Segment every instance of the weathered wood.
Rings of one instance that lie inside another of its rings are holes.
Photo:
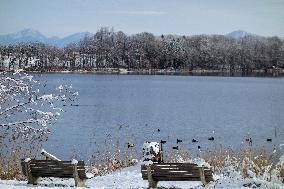
[[[85,182],[85,178],[80,178],[78,173],[77,164],[79,163],[75,163],[73,164],[74,172],[73,170],[73,175],[75,182],[75,186],[78,187],[86,187]]]
[[[204,167],[199,167],[200,175],[200,179],[202,183],[206,186],[207,184],[204,173]]]
[[[153,179],[153,177],[151,167],[153,165],[149,165],[147,166],[148,182],[149,188],[156,188],[157,187],[157,183],[159,183]]]
[[[26,163],[24,159],[21,160],[22,171],[27,178],[28,178],[28,182],[32,184],[37,184],[40,177],[48,177],[69,178],[74,178],[75,180],[75,186],[82,187],[86,187],[85,182],[86,178],[85,167],[84,161],[78,161],[75,166],[71,161],[67,161],[47,160],[41,160],[31,159],[27,162]]]
[[[60,159],[53,155],[47,152],[43,149],[42,149],[41,153],[45,158],[46,156],[46,160],[51,160],[62,161]]]
[[[39,180],[39,177],[32,175],[31,169],[30,168],[30,164],[31,160],[30,159],[26,159],[23,164],[24,164],[25,175],[26,175],[28,180],[28,184],[32,184],[34,185],[38,184]]]
[[[149,184],[149,188],[153,181],[154,181],[157,186],[158,181],[201,181],[205,186],[208,182],[213,181],[212,172],[209,168],[205,167],[200,167],[196,164],[184,163],[163,163],[159,164],[153,164],[150,166],[141,165],[141,169],[142,177],[144,180],[148,180]]]

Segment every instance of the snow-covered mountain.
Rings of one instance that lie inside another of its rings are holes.
[[[65,46],[71,42],[78,42],[86,36],[92,36],[93,34],[89,32],[79,32],[81,33],[76,33],[68,36],[61,39],[58,44],[54,44],[57,46]]]
[[[2,35],[0,35],[0,45],[17,44],[15,43],[26,42],[41,42],[46,44],[53,45],[60,47],[63,47],[70,43],[76,43],[80,41],[83,37],[92,35],[92,33],[86,32],[82,32],[73,34],[63,38],[54,37],[50,37],[50,38],[45,36],[38,31],[31,29],[25,29],[18,32],[10,34]]]
[[[236,38],[236,39],[241,38],[247,36],[257,36],[255,34],[249,33],[245,31],[241,30],[238,30],[231,32],[227,34],[226,35],[226,36]]]

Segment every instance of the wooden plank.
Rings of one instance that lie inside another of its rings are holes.
[[[50,177],[69,178],[73,178],[74,166],[71,162],[72,161],[66,161],[46,160],[39,160],[34,159],[30,160],[30,170],[33,176],[38,177]],[[84,161],[78,161],[77,170],[78,170],[78,174],[80,178],[85,179],[86,178],[85,167]],[[24,159],[22,159],[21,163],[22,168],[24,175],[26,172],[24,164]]]
[[[179,178],[183,179],[188,180],[196,178],[199,178],[200,181],[200,177],[164,177],[166,178],[170,178],[175,179]],[[204,179],[208,182],[213,181],[213,177],[207,177]],[[146,180],[149,178],[146,176],[141,177],[144,179],[142,180]],[[159,178],[156,176],[152,177],[155,178]]]
[[[70,171],[63,171],[65,170],[57,171],[43,170],[39,171],[33,171],[32,174],[36,174],[35,173],[39,174],[50,173],[50,174],[63,173],[70,174],[74,172]]]
[[[163,165],[163,166],[155,164],[153,164],[152,169],[157,170],[155,169],[159,170],[158,169],[164,170],[171,169],[175,170],[173,169],[180,170],[189,170],[187,169],[194,170],[199,170],[198,166],[172,166],[171,164],[167,165]],[[141,167],[141,170],[146,170],[146,168],[143,164]],[[207,171],[212,171],[208,168],[204,167],[204,170]]]
[[[162,174],[153,173],[154,176],[166,176],[181,177],[199,177],[199,175],[197,174],[193,174],[189,173],[181,174],[172,173]]]
[[[53,175],[53,177],[56,177],[62,175],[69,175],[72,179],[73,175],[73,171],[69,171],[63,170],[57,171],[44,170],[40,171],[34,171],[33,170],[32,175],[36,176],[45,177],[48,175]],[[79,171],[78,174],[80,178],[86,178],[85,170],[83,173],[83,171]]]
[[[47,174],[41,175],[43,174],[35,174],[35,176],[40,177],[49,177],[64,178],[73,178],[73,175],[61,175]]]
[[[162,177],[180,178],[188,178],[188,179],[198,177],[196,175],[191,175],[193,176],[189,175],[190,176],[186,175],[153,175],[153,177],[161,176]],[[211,180],[214,178],[212,177],[205,177],[205,180]],[[142,178],[147,178],[147,175],[143,175]],[[199,176],[198,176],[199,179],[201,177]]]
[[[200,175],[200,168],[197,164],[185,163],[164,163],[160,164],[153,164],[151,167],[151,172],[153,176],[153,180],[154,179],[158,181],[199,181],[201,180]],[[201,167],[204,171],[204,175],[206,182],[213,181],[212,172],[209,168],[205,167]],[[147,169],[145,165],[142,165],[141,168],[142,178],[146,181],[148,176],[147,172]]]
[[[154,180],[159,181],[200,181],[200,177],[190,178],[180,178],[166,177],[154,177],[153,176]]]
[[[198,170],[185,169],[173,170],[164,170],[154,169],[153,172],[160,173],[162,174],[165,173],[177,172],[175,173],[189,172],[195,174],[193,173],[198,173]]]
[[[51,170],[45,169],[43,170],[33,170],[32,173],[42,173],[46,172],[53,173],[60,172],[64,172],[69,173],[70,172],[71,174],[72,170],[67,170],[63,169],[59,170]]]
[[[188,171],[186,172],[153,172],[154,175],[174,175],[172,174],[177,175],[191,175],[196,176],[194,175],[198,176],[201,175],[197,172],[194,172]],[[210,176],[213,174],[209,173],[205,173],[204,175],[206,176]],[[142,175],[147,175],[147,172],[142,172]]]
[[[155,172],[163,172],[178,171],[184,171],[197,172],[200,170],[196,169],[189,169],[191,168],[183,169],[159,169],[155,168],[150,171]],[[203,172],[210,174],[212,174],[212,171],[210,170],[206,170]],[[142,168],[141,172],[147,172],[147,170],[143,170]]]
[[[46,167],[36,167],[34,166],[29,168],[32,170],[46,170],[44,169],[53,170],[58,170],[62,169],[67,170],[73,170],[73,168],[71,167],[62,167],[58,166]],[[85,167],[79,167],[79,170],[85,170]]]
[[[160,175],[154,174],[153,177],[164,177],[179,178],[190,178],[201,177],[198,175],[190,175],[192,174],[180,175],[173,174],[165,175]],[[147,176],[148,175],[143,175],[141,176],[146,178]]]
[[[73,165],[71,164],[67,164],[55,163],[51,162],[53,163],[49,162],[51,163],[30,163],[31,166],[40,166],[44,167],[49,166],[56,166],[65,167],[69,167]],[[78,167],[84,167],[84,164],[79,164]]]
[[[164,170],[154,169],[156,170],[151,170],[151,172],[162,172],[160,173],[166,172],[164,173],[171,172],[185,172],[198,173],[198,170],[185,169],[175,170]],[[212,171],[204,171],[205,174],[212,174]],[[144,170],[141,170],[141,173],[145,173],[148,171]]]
[[[163,163],[159,164],[153,164],[152,167],[198,167],[197,164],[185,163]],[[146,169],[146,166],[145,165],[141,165],[142,170],[143,169]]]
[[[73,168],[72,165],[67,165],[69,166],[65,165],[59,165],[61,164],[55,165],[45,165],[37,164],[33,164],[29,166],[31,166],[31,168],[60,168],[58,167],[63,168],[68,168],[72,169]],[[81,165],[77,167],[80,169],[84,169],[86,167]]]
[[[32,159],[30,163],[32,164],[36,163],[37,164],[51,164],[66,165],[72,165],[72,162],[70,161],[64,161],[48,160],[40,160]],[[78,165],[84,165],[84,161],[78,161]],[[23,159],[22,163],[24,161]]]
[[[157,167],[153,166],[152,169],[152,170],[157,171],[165,171],[170,170],[168,171],[173,170],[182,170],[180,171],[184,170],[184,171],[188,170],[197,171],[199,170],[198,167]],[[142,171],[146,171],[146,169],[141,169]]]
[[[195,175],[199,176],[201,174],[197,171],[187,170],[178,170],[162,171],[157,171],[155,170],[151,172],[155,175],[172,175],[170,174],[181,175],[188,174]],[[211,175],[211,173],[205,173],[205,175]],[[147,174],[147,172],[142,172],[142,174]]]

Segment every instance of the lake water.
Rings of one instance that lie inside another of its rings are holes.
[[[120,146],[125,148],[127,142],[136,144],[135,151],[140,152],[143,142],[166,140],[166,150],[176,145],[177,138],[184,140],[179,147],[195,151],[200,144],[202,150],[206,148],[213,149],[220,144],[238,149],[244,145],[244,139],[248,134],[252,139],[254,147],[263,147],[267,150],[272,150],[275,146],[278,150],[280,143],[284,142],[284,78],[246,77],[222,77],[188,76],[127,75],[66,74],[52,74],[36,75],[42,80],[47,82],[49,86],[55,87],[63,83],[72,83],[74,89],[79,92],[79,98],[75,106],[65,106],[66,111],[52,127],[52,134],[49,139],[44,145],[45,149],[65,160],[76,154],[78,158],[86,159],[106,142],[110,144],[117,143],[113,138],[120,136]],[[198,144],[191,142],[193,138],[199,140]],[[213,142],[207,139],[212,136],[216,139]],[[267,142],[266,138],[271,138],[273,142]]]

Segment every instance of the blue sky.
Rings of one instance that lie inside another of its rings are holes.
[[[284,0],[0,0],[0,34],[4,34],[18,31],[25,28],[30,28],[35,29],[48,36],[57,36],[62,37],[73,33],[86,31],[95,32],[102,26],[114,27],[115,31],[121,30],[128,34],[131,34],[145,31],[153,33],[157,35],[170,33],[187,35],[198,34],[225,34],[235,30],[243,30],[260,35],[269,36],[277,35],[284,38]]]

